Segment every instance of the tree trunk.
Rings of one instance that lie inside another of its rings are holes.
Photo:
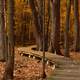
[[[0,0],[0,61],[5,61],[6,59],[5,46],[5,20],[4,7],[5,7],[4,3],[5,1],[4,0]]]
[[[80,38],[79,33],[80,35],[79,28],[79,11],[78,6],[79,8],[78,4],[78,0],[74,0],[74,19],[75,31],[75,42],[74,43],[75,51],[78,51],[76,52],[80,51]]]
[[[8,4],[8,59],[6,65],[5,72],[4,73],[3,80],[12,80],[13,78],[14,62],[14,18],[13,20],[14,12],[14,7],[13,9],[14,4],[14,0],[7,0],[8,2],[7,6]]]
[[[55,0],[52,0],[51,4],[52,2],[51,6],[52,4],[51,9],[51,29],[50,38],[50,42],[49,51],[54,53],[54,39],[55,41],[54,37],[55,33],[54,35],[55,29],[55,16],[56,18],[55,13]]]
[[[50,25],[49,27],[50,23],[50,0],[44,2],[49,2],[45,4],[45,7],[48,9],[46,10],[45,11],[45,27],[46,25],[45,32],[45,50],[48,51],[49,45],[49,29]],[[47,5],[48,7],[46,7]]]
[[[66,0],[67,2],[67,10],[66,19],[65,32],[64,37],[65,35],[65,49],[64,54],[65,56],[69,56],[69,29],[70,23],[69,25],[70,19],[70,14],[71,4],[71,0]]]
[[[56,13],[52,15],[56,16],[54,18],[54,23],[53,21],[54,25],[53,23],[54,27],[53,25],[54,31],[53,38],[54,42],[53,43],[53,47],[57,54],[61,55],[60,48],[60,0],[55,0],[53,1],[55,5],[55,8],[53,8],[53,11],[56,11],[53,13]]]
[[[42,43],[43,47],[43,74],[42,78],[45,79],[46,78],[45,67],[45,0],[43,0],[41,3],[42,7],[41,5],[42,10],[41,8],[42,12],[41,10],[42,20],[42,29],[43,31],[42,30],[43,40],[43,45]]]

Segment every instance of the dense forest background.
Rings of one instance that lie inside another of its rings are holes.
[[[35,41],[37,44],[39,40],[38,40],[40,37],[38,36],[41,35],[42,38],[42,36],[41,31],[43,30],[40,30],[39,26],[34,22],[36,22],[33,16],[38,17],[38,18],[35,19],[39,21],[39,16],[40,17],[42,13],[38,13],[40,12],[41,4],[40,6],[40,1],[35,0],[34,3],[35,4],[31,6],[35,8],[33,11],[30,6],[29,1],[24,1],[16,0],[15,3],[15,33],[17,44],[20,44],[21,46],[21,42],[23,44],[27,44],[29,41],[31,44],[31,41],[34,45]],[[74,2],[72,1],[70,2],[70,6],[69,5],[69,1],[64,0],[60,0],[60,20],[59,19],[59,14],[58,17],[57,23],[58,22],[60,21],[60,34],[59,32],[60,36],[60,44],[62,44],[61,48],[62,47],[64,47],[65,37],[64,39],[65,35],[66,23],[67,12],[68,12],[70,16],[69,17],[69,27],[68,31],[69,35],[68,38],[69,36],[69,44],[72,46],[70,46],[72,49],[72,51],[74,47],[74,43],[76,34],[77,27],[75,27],[75,14],[74,10],[75,10],[74,6]],[[54,3],[52,6],[52,2],[50,2],[47,0],[45,0],[45,30],[46,40],[44,40],[49,42],[45,42],[49,44],[45,45],[49,47],[47,48],[50,49],[51,43],[51,39],[54,39],[50,37],[52,36],[52,37],[56,34],[52,33],[54,32],[53,26],[55,25],[52,23],[55,23],[54,19],[52,19],[53,13],[52,15],[52,10],[54,14],[55,13],[57,12],[53,11]],[[79,7],[80,9],[80,6],[78,4],[78,13],[77,11],[78,15],[80,12]],[[35,16],[33,12],[34,11],[36,10],[35,14],[38,14]],[[37,34],[35,33],[39,31],[39,35],[35,35]],[[70,8],[69,12],[68,10],[68,7],[66,6],[69,6]],[[39,29],[35,32],[35,30],[38,28]],[[36,37],[38,37],[39,38],[36,39]],[[40,40],[40,42],[41,42],[41,38]],[[57,11],[56,8],[55,10]],[[79,16],[77,17],[80,18]],[[79,21],[78,24],[80,21],[80,19]],[[38,26],[38,27],[34,27],[37,26]],[[79,4],[80,2],[78,3]],[[41,22],[40,23],[41,25]]]

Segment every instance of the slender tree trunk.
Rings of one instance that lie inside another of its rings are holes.
[[[8,50],[7,37],[7,31],[6,26],[7,28],[6,23],[7,25],[6,16],[6,0],[3,0],[3,4],[4,8],[3,6],[4,14],[4,43],[5,55],[5,59],[7,62],[8,58]]]
[[[66,0],[67,2],[67,10],[66,19],[65,32],[65,49],[64,54],[65,56],[69,56],[69,30],[70,22],[69,24],[70,20],[70,14],[71,4],[71,0]]]
[[[5,7],[4,3],[5,1],[4,0],[0,0],[0,60],[3,61],[6,59],[5,50],[5,17],[4,14],[5,16],[4,11],[4,7]]]
[[[52,8],[51,13],[51,22],[52,20],[51,25],[51,31],[50,35],[51,33],[50,38],[50,45],[49,50],[50,52],[54,52],[54,43],[55,37],[54,39],[55,31],[55,17],[56,19],[55,12],[55,0],[52,0],[51,4],[52,2],[51,10]]]
[[[22,25],[21,37],[21,45],[24,46],[25,46],[25,44],[26,36],[25,38],[26,26],[24,22]]]
[[[5,70],[3,78],[3,80],[13,80],[13,76],[14,64],[14,18],[13,20],[14,12],[14,6],[13,8],[14,4],[14,0],[7,0],[8,2],[8,46],[9,50],[8,51],[8,56],[9,54],[8,58]]]
[[[44,45],[43,41],[43,37],[44,39],[43,34],[43,20],[44,22],[43,17],[43,2],[44,1],[40,0],[39,13],[38,12],[39,17],[38,17],[40,28],[40,33],[41,37],[40,40],[41,44],[40,42],[41,46],[41,50],[43,50],[43,43]],[[41,38],[42,38],[42,39],[41,40]]]
[[[78,0],[74,0],[74,19],[75,31],[75,42],[74,43],[75,51],[78,51],[76,52],[80,51],[80,38],[79,33],[80,35],[79,28],[79,11],[78,6],[79,8],[78,4]]]
[[[45,6],[48,9],[45,11],[46,12],[46,15],[45,15],[45,26],[46,26],[46,30],[45,30],[45,50],[48,51],[49,46],[48,46],[49,45],[49,28],[50,27],[49,24],[50,24],[50,0],[44,2],[49,2],[47,4],[45,4],[46,6]],[[48,7],[47,7],[48,6]]]
[[[41,9],[42,7],[41,15],[42,13],[42,22],[43,20],[42,24],[42,28],[43,32],[42,30],[43,36],[43,76],[42,77],[43,79],[46,78],[45,67],[45,0],[43,0],[41,4],[42,4]]]
[[[56,52],[56,53],[61,55],[60,48],[60,0],[55,0],[55,10],[54,8],[55,12],[55,16],[54,21],[55,22],[54,27],[54,36],[53,34],[54,39],[53,37],[54,41],[53,46]]]

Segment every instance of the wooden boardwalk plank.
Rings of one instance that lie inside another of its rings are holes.
[[[72,60],[63,56],[61,56],[47,52],[46,53],[46,58],[50,59],[51,60],[55,63],[56,67],[56,68],[53,73],[53,75],[49,78],[47,79],[50,80],[80,80],[80,62],[76,62],[75,60]],[[19,46],[18,51],[23,51],[27,54],[28,53],[32,54],[31,53],[42,56],[43,54],[43,52],[39,51],[35,51],[30,48],[37,47],[34,45],[32,46],[25,48],[27,47],[20,47]]]

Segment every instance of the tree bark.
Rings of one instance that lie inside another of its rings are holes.
[[[75,31],[75,40],[74,45],[75,51],[78,51],[76,52],[80,51],[80,38],[79,33],[80,35],[79,28],[79,11],[78,6],[79,8],[78,4],[78,0],[74,0],[74,25],[75,29],[74,27]]]
[[[65,47],[64,54],[65,56],[69,56],[69,32],[70,20],[70,16],[71,4],[71,0],[66,0],[67,2],[67,8],[66,19],[65,32],[64,36],[65,34]]]
[[[5,61],[6,59],[5,46],[5,12],[4,14],[5,2],[4,4],[5,0],[0,0],[0,61]]]
[[[54,37],[55,33],[54,35],[55,31],[55,17],[56,19],[55,12],[55,0],[52,0],[51,5],[52,5],[51,8],[51,29],[50,38],[50,42],[49,51],[54,53],[55,49],[54,51],[54,39],[55,41]]]
[[[13,76],[14,64],[14,18],[13,20],[14,12],[14,0],[7,0],[8,2],[7,6],[8,4],[8,59],[6,63],[6,66],[3,78],[3,80],[13,80]]]
[[[60,0],[53,0],[53,5],[55,4],[55,7],[53,6],[53,14],[54,18],[53,16],[54,19],[53,24],[54,22],[53,27],[53,31],[54,29],[53,36],[53,47],[57,54],[61,55],[60,46]]]

